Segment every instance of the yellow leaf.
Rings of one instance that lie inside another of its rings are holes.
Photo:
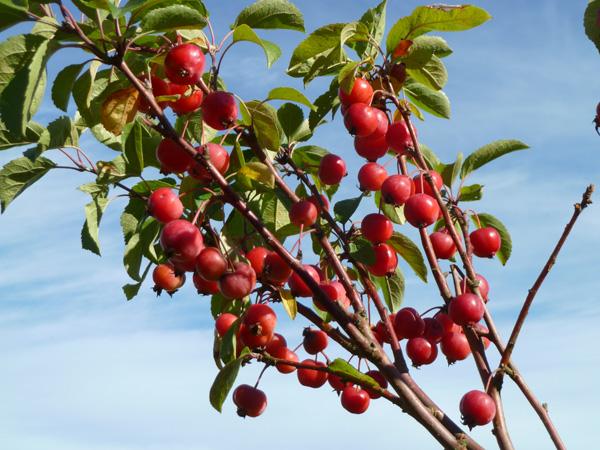
[[[118,136],[121,134],[123,129],[126,124],[132,122],[137,112],[138,97],[139,93],[135,87],[128,88],[119,90],[111,94],[103,103],[101,111],[101,121],[103,126],[110,132]]]
[[[280,289],[279,291],[283,306],[290,318],[294,320],[297,314],[297,303],[295,297],[292,296],[289,290],[285,289]]]
[[[271,172],[268,166],[260,162],[250,162],[240,168],[238,174],[244,176],[248,178],[256,181],[270,188],[274,188],[274,176]]]

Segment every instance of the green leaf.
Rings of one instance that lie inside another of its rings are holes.
[[[360,382],[362,386],[379,387],[379,385],[376,380],[369,376],[359,371],[343,359],[337,358],[328,364],[328,369],[338,376],[345,380],[352,381]]]
[[[436,154],[427,146],[419,142],[419,148],[426,162],[430,169],[434,169],[442,164]]]
[[[329,153],[326,149],[316,146],[310,145],[299,147],[294,149],[292,155],[292,159],[294,163],[304,170],[311,173],[316,173],[320,164],[322,158]]]
[[[246,41],[255,43],[263,48],[267,61],[267,67],[271,67],[274,62],[281,56],[281,50],[277,45],[269,41],[261,39],[254,31],[254,30],[245,24],[241,24],[234,29],[233,36],[233,42]]]
[[[99,257],[101,255],[98,235],[100,222],[103,214],[109,202],[108,198],[100,197],[99,196],[85,206],[85,214],[86,218],[81,233],[82,248],[98,255]]]
[[[335,217],[338,222],[343,223],[347,222],[357,209],[363,197],[362,195],[357,196],[359,197],[342,200],[338,202],[334,205],[334,209]]]
[[[46,72],[45,67],[48,59],[56,48],[50,46],[50,40],[44,34],[15,36],[0,44],[0,113],[6,128],[16,135],[24,136],[28,124],[31,118],[37,111],[43,98],[46,84]]]
[[[591,0],[586,8],[584,15],[584,27],[586,34],[590,40],[594,43],[600,52],[600,27],[599,22],[600,12],[600,0]]]
[[[295,319],[298,311],[296,297],[292,296],[289,290],[281,288],[279,291],[282,304],[289,317],[293,320]]]
[[[350,244],[351,256],[357,261],[366,265],[374,265],[376,256],[372,243],[371,243],[365,239],[361,238],[360,239],[356,239]]]
[[[349,93],[352,91],[356,77],[357,70],[361,63],[356,61],[350,61],[342,67],[338,75],[338,82],[340,87],[344,92]]]
[[[446,84],[448,80],[448,75],[447,70],[441,59],[434,55],[423,67],[416,69],[408,69],[407,72],[412,79],[434,90],[441,90]]]
[[[222,412],[222,406],[236,380],[242,362],[244,358],[240,357],[230,362],[223,367],[217,375],[210,389],[209,398],[211,404],[217,411]]]
[[[404,90],[411,101],[417,106],[427,112],[441,118],[450,118],[450,103],[448,97],[443,92],[434,90],[422,84],[410,79],[405,82]]]
[[[16,136],[6,129],[0,120],[0,150],[4,150],[9,148],[36,143],[45,143],[45,139],[41,136],[48,137],[48,131],[36,122],[31,122],[28,125],[24,136]]]
[[[452,51],[445,40],[438,36],[419,36],[413,40],[406,56],[401,58],[401,61],[406,64],[407,69],[418,69],[424,67],[434,55],[440,58],[450,55]]]
[[[267,165],[263,163],[255,161],[257,162],[250,162],[239,169],[238,173],[238,177],[245,177],[252,180],[256,181],[262,185],[272,189],[275,185],[274,176]]]
[[[374,8],[371,8],[365,12],[359,21],[360,23],[364,24],[369,34],[375,42],[380,43],[384,35],[386,18],[386,7],[387,1],[384,0]],[[378,53],[377,47],[371,42],[364,42],[360,41],[351,45],[361,59],[364,59],[368,57],[375,59]]]
[[[124,237],[125,244],[127,244],[134,234],[138,232],[141,223],[147,216],[147,203],[144,201],[136,197],[131,197],[121,216],[120,221]]]
[[[442,177],[443,181],[446,186],[452,186],[461,169],[463,162],[463,154],[458,152],[457,159],[454,163],[440,166],[443,167],[439,171]]]
[[[318,69],[318,74],[325,75],[332,73],[334,69],[344,63],[346,59],[345,54],[340,46],[340,40],[341,32],[347,24],[341,23],[327,25],[316,30],[312,33],[295,48],[290,61],[287,72],[290,76],[297,77],[306,77]]]
[[[252,126],[256,135],[257,140],[261,148],[274,151],[278,151],[281,142],[280,131],[277,115],[277,111],[270,105],[256,101],[245,102],[252,119]]]
[[[304,118],[304,113],[300,107],[291,103],[284,103],[277,111],[278,120],[281,125],[282,130],[287,137],[288,142],[299,141],[303,141],[310,137],[312,133],[310,129],[308,120]]]
[[[263,194],[258,210],[259,215],[269,230],[276,234],[280,238],[286,237],[286,233],[290,235],[296,234],[300,231],[298,227],[293,226],[293,229],[288,229],[290,225],[290,222],[288,210],[277,194],[277,190]]]
[[[149,263],[144,271],[140,281],[136,283],[131,284],[127,284],[122,287],[122,289],[128,301],[133,299],[134,297],[138,295],[140,289],[151,267],[151,263]]]
[[[258,0],[241,11],[235,21],[235,26],[245,24],[253,28],[272,29],[286,29],[304,32],[304,20],[300,11],[290,2],[286,0]]]
[[[0,0],[0,32],[18,23],[29,19],[27,12],[28,8],[27,1],[21,0]]]
[[[120,15],[131,13],[131,23],[134,23],[142,19],[153,10],[176,4],[186,6],[193,9],[208,18],[208,11],[201,0],[131,0],[119,10]]]
[[[391,276],[385,277],[375,277],[377,283],[381,289],[387,306],[392,313],[399,310],[403,301],[405,289],[405,281],[404,276],[400,268],[396,268],[396,271]]]
[[[388,34],[386,45],[388,53],[392,53],[400,41],[404,39],[412,39],[432,31],[444,31],[448,32],[457,31],[462,31],[474,28],[484,23],[492,17],[483,9],[476,6],[468,5],[450,6],[442,5],[418,6],[410,16],[401,18],[390,30]]]
[[[483,185],[477,184],[472,184],[474,185],[463,186],[460,191],[459,196],[459,201],[477,201],[482,199],[483,193]]]
[[[145,15],[141,23],[142,30],[147,33],[151,32],[170,31],[176,29],[201,29],[208,23],[204,14],[190,7],[182,5],[171,5],[165,7],[156,9],[151,11]]]
[[[496,256],[503,266],[504,264],[505,266],[512,253],[512,240],[510,234],[504,224],[498,219],[490,214],[484,213],[478,213],[477,216],[482,227],[492,227],[496,229],[500,235],[501,239],[501,248],[496,254]],[[473,222],[477,225],[476,219],[473,215],[472,218]]]
[[[60,71],[56,77],[52,89],[52,99],[56,107],[66,112],[68,107],[69,99],[74,86],[75,82],[84,66],[85,66],[85,62],[81,64],[76,64],[67,66]]]
[[[381,191],[376,191],[374,195],[374,201],[375,205],[379,208],[384,215],[394,223],[401,225],[403,225],[406,221],[404,214],[404,205],[400,206],[395,206],[387,203],[382,200],[381,195]]]
[[[328,91],[317,98],[314,103],[317,109],[310,112],[309,119],[309,126],[311,130],[313,130],[324,122],[323,120],[326,116],[335,106],[339,104],[339,86],[336,78],[334,78],[331,83]]]
[[[394,232],[392,237],[388,242],[394,249],[409,265],[420,279],[426,283],[427,283],[427,267],[422,253],[417,245],[408,237],[398,232]]]
[[[37,181],[51,169],[56,165],[48,159],[41,157],[33,161],[26,157],[21,157],[7,163],[0,171],[0,211],[4,212],[10,203],[17,197],[27,188]]]
[[[156,257],[153,250],[154,243],[160,231],[160,224],[154,220],[146,220],[141,224],[139,232],[133,233],[127,242],[124,254],[124,266],[129,276],[136,281],[140,281],[140,277],[139,273],[142,260],[144,256],[156,263]]]
[[[281,100],[290,101],[302,104],[308,107],[312,110],[316,110],[316,108],[304,94],[296,89],[291,87],[279,87],[271,90],[268,95],[267,100]]]
[[[469,174],[484,165],[506,154],[516,151],[527,149],[530,147],[519,140],[498,140],[484,146],[471,153],[465,160],[461,172],[461,178],[464,179]]]

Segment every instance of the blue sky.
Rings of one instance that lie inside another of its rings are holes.
[[[245,449],[327,447],[354,450],[370,446],[391,445],[417,449],[437,448],[418,424],[380,399],[360,418],[346,413],[327,389],[315,391],[299,386],[294,375],[284,376],[269,371],[261,383],[269,398],[269,408],[259,420],[240,420],[229,400],[221,416],[208,405],[208,390],[216,371],[211,355],[212,337],[208,298],[197,297],[189,285],[173,298],[156,299],[149,286],[132,302],[126,303],[120,289],[127,280],[121,262],[123,246],[118,220],[122,200],[116,200],[106,213],[101,229],[102,259],[80,249],[79,237],[86,197],[74,188],[88,180],[84,175],[58,172],[48,175],[16,201],[0,219],[0,354],[5,362],[0,373],[0,448],[15,450],[64,450],[211,449],[243,445]],[[515,1],[476,1],[492,13],[494,19],[478,29],[458,34],[443,34],[456,52],[445,60],[451,77],[446,90],[452,102],[452,121],[430,118],[418,125],[420,138],[449,162],[458,151],[467,153],[495,139],[516,138],[530,144],[531,150],[500,160],[474,174],[471,180],[485,185],[485,199],[475,208],[499,216],[512,232],[514,255],[505,268],[495,261],[477,261],[478,270],[491,282],[490,308],[506,338],[523,299],[588,182],[598,182],[600,141],[590,124],[600,95],[598,52],[582,33],[582,15],[587,1],[545,1],[529,2]],[[583,214],[553,271],[538,296],[514,356],[523,373],[550,411],[569,448],[589,449],[588,429],[599,422],[594,402],[600,400],[600,390],[593,375],[600,367],[600,354],[593,347],[600,338],[598,290],[600,209],[595,205]],[[229,88],[245,99],[263,98],[274,85],[302,86],[283,73],[292,50],[303,35],[293,32],[265,32],[266,39],[282,41],[283,58],[268,72],[260,49],[243,44],[229,54],[222,71]],[[449,414],[458,419],[458,404],[461,394],[480,385],[471,359],[447,369],[441,358],[432,365],[413,374]],[[518,448],[552,448],[537,419],[509,381],[503,390],[509,427]],[[308,31],[326,23],[355,20],[374,2],[314,1],[295,1],[305,15]],[[351,140],[338,121],[320,130],[313,142],[346,157],[351,171],[340,190],[340,197],[355,192],[355,177],[360,161],[354,154]],[[433,287],[416,280],[404,266],[408,278],[406,304],[422,311],[440,302]],[[223,35],[237,10],[250,1],[222,2],[207,0],[218,34]],[[388,25],[411,10],[419,2],[391,0],[388,9]],[[281,328],[293,346],[298,343],[302,320],[297,323],[282,320]],[[113,154],[87,138],[81,145],[98,159]],[[42,123],[60,114],[47,100],[38,115]],[[487,447],[494,443],[489,426],[472,432]],[[74,53],[50,64],[50,75],[79,57]],[[253,382],[259,368],[251,366],[242,373],[240,381]],[[310,85],[306,95],[314,99],[325,85],[318,80]],[[0,152],[1,164],[19,155],[17,151]]]

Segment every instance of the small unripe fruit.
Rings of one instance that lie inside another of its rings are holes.
[[[415,194],[406,201],[404,209],[404,213],[407,221],[412,225],[418,228],[426,227],[436,222],[439,215],[440,209],[436,200],[427,194]]]
[[[375,258],[375,263],[366,267],[372,275],[379,276],[385,276],[393,273],[397,266],[398,261],[397,256],[393,248],[387,244],[381,243],[374,246]]]
[[[362,414],[368,409],[370,402],[370,398],[368,392],[358,386],[348,385],[343,390],[341,396],[341,402],[344,409],[354,414]]]
[[[449,305],[448,312],[451,319],[457,324],[461,326],[465,326],[471,324],[475,324],[481,320],[485,312],[485,308],[483,303],[476,294],[466,293],[453,298]]]
[[[263,413],[267,406],[267,398],[264,392],[249,385],[243,384],[236,388],[233,393],[233,400],[238,409],[237,412],[240,417],[258,417]]]
[[[346,92],[340,86],[339,93],[339,97],[342,104],[346,105],[350,105],[356,103],[370,104],[373,93],[373,89],[368,81],[362,78],[355,78],[353,86],[350,92]]]
[[[324,331],[310,328],[306,328],[303,333],[303,346],[306,352],[310,354],[315,355],[323,351],[327,348],[328,344],[328,336]]]
[[[216,281],[224,274],[228,267],[226,260],[218,249],[213,247],[205,247],[200,253],[196,259],[196,272],[202,277],[207,280]]]
[[[393,224],[384,214],[372,213],[364,217],[361,223],[361,232],[364,238],[375,244],[385,242],[391,238],[393,233]]]
[[[368,136],[376,130],[378,126],[378,118],[374,108],[362,103],[355,103],[350,106],[346,112],[344,118],[345,126],[352,135],[363,137]]]
[[[184,208],[182,203],[177,195],[169,187],[164,187],[156,190],[150,195],[148,203],[148,210],[153,217],[160,222],[167,223],[178,219],[182,216]]]
[[[290,222],[295,225],[299,227],[309,227],[313,225],[317,220],[318,215],[318,211],[315,205],[311,201],[307,200],[302,200],[292,204],[289,213]]]
[[[360,189],[364,191],[379,191],[387,177],[386,169],[382,166],[376,163],[367,163],[361,167],[358,173],[358,178]]]
[[[212,92],[206,96],[202,104],[203,121],[212,128],[219,130],[224,130],[232,127],[237,119],[238,113],[238,109],[235,98],[231,93],[216,91],[217,92]]]
[[[300,383],[305,386],[313,388],[319,388],[326,382],[328,377],[328,373],[324,371],[316,370],[308,368],[299,368],[297,371],[297,376]],[[301,363],[308,366],[317,367],[326,367],[325,364],[319,361],[315,361],[310,359],[306,359]]]
[[[494,418],[496,414],[496,407],[494,401],[487,393],[477,390],[472,390],[463,396],[460,402],[460,410],[464,423],[471,428],[478,425],[482,426],[491,422]]]
[[[446,232],[442,231],[438,231],[433,233],[429,236],[431,241],[432,246],[437,259],[451,259],[455,254],[457,250],[453,240],[451,236]]]
[[[414,185],[412,180],[408,176],[402,175],[391,175],[385,179],[381,187],[381,192],[383,200],[387,203],[396,206],[403,206],[409,198],[414,194]]]
[[[201,49],[197,46],[193,44],[182,44],[172,48],[167,54],[164,65],[165,73],[171,82],[182,85],[189,85],[198,83],[201,79],[205,63],[205,57]]]
[[[335,185],[340,183],[347,173],[347,169],[345,161],[339,156],[332,154],[327,154],[322,159],[319,168],[319,173],[318,171],[319,178],[324,185]]]
[[[492,227],[484,227],[471,232],[469,237],[471,242],[474,254],[480,257],[491,258],[497,253],[501,246],[501,239],[500,235],[496,229]]]

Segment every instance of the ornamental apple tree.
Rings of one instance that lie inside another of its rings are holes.
[[[221,38],[213,27],[202,0],[130,0],[125,3],[94,0],[1,2],[0,30],[30,23],[29,33],[12,35],[0,43],[0,150],[26,149],[0,170],[0,203],[3,212],[25,189],[51,171],[71,170],[88,177],[79,189],[90,195],[81,236],[82,248],[100,255],[98,228],[112,192],[128,197],[120,218],[125,242],[123,265],[132,282],[122,288],[129,301],[143,288],[174,296],[188,284],[211,301],[206,313],[215,319],[214,358],[218,371],[209,396],[211,405],[220,411],[229,393],[241,417],[258,417],[268,408],[268,386],[236,384],[237,373],[251,362],[295,377],[302,386],[332,390],[332,399],[352,414],[363,414],[373,401],[389,401],[421,424],[443,448],[482,448],[453,417],[460,417],[465,427],[489,426],[502,450],[514,448],[504,418],[501,391],[505,375],[515,382],[541,420],[556,448],[565,448],[546,410],[526,383],[510,356],[532,301],[581,211],[590,203],[590,185],[525,302],[507,344],[500,338],[486,305],[494,295],[486,277],[476,271],[477,258],[494,258],[505,265],[511,254],[511,237],[499,218],[475,209],[484,187],[472,181],[480,167],[504,155],[528,148],[518,140],[498,140],[445,164],[421,140],[417,122],[428,116],[449,119],[451,104],[442,90],[449,78],[443,60],[453,52],[440,33],[468,30],[491,19],[486,11],[476,6],[423,6],[396,20],[386,34],[386,1],[377,4],[354,22],[327,24],[309,33],[294,49],[286,74],[307,84],[318,77],[330,79],[328,90],[313,100],[296,88],[275,86],[260,99],[246,100],[229,91],[220,65],[231,47],[242,41],[256,44],[264,53],[269,66],[282,55],[277,44],[262,38],[262,30],[281,29],[305,33],[303,15],[289,0],[259,0],[242,10]],[[409,366],[425,367],[438,358],[445,358],[450,366],[472,358],[481,381],[447,415],[413,379]],[[57,56],[66,48],[80,50],[83,62],[63,67],[51,84],[51,98],[58,111],[75,104],[74,116],[62,115],[45,125],[34,120],[47,86],[46,66],[61,63]],[[343,156],[309,143],[318,127],[337,127],[336,132],[354,135],[354,150],[365,162],[360,168],[349,167]],[[398,260],[425,283],[431,277],[439,300],[425,307],[404,294],[405,277]],[[93,161],[79,143],[84,133],[116,152],[112,161]],[[278,316],[304,317],[312,325],[289,337],[278,333]],[[346,176],[356,185],[356,196],[343,199],[335,192]],[[329,359],[325,351],[334,345],[343,357]],[[345,130],[328,119],[342,114]]]

